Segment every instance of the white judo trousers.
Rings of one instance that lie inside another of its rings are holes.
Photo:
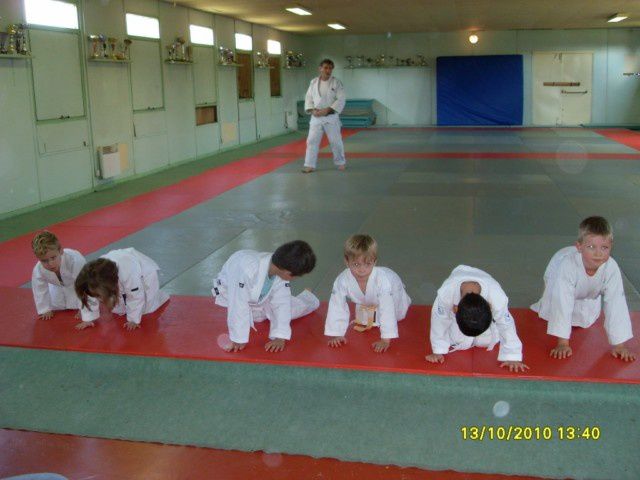
[[[324,134],[327,135],[333,155],[333,161],[336,166],[345,165],[346,161],[344,147],[341,134],[341,123],[338,114],[333,114],[323,117],[311,117],[309,128],[304,166],[316,169],[320,145]]]
[[[345,91],[342,82],[335,77],[331,77],[326,82],[317,77],[311,80],[305,99],[305,112],[311,112],[315,109],[331,108],[335,113],[320,117],[311,116],[307,141],[307,146],[304,167],[316,168],[319,149],[323,134],[327,135],[332,150],[334,164],[338,166],[346,164],[344,148],[341,133],[341,124],[339,115],[344,108],[346,101]]]

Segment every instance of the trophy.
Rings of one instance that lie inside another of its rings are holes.
[[[193,62],[193,49],[191,45],[187,46],[186,45],[185,57],[185,61],[189,62]]]
[[[89,39],[92,43],[92,47],[91,54],[90,58],[95,59],[99,58],[102,56],[100,52],[101,46],[100,48],[101,41],[99,35],[89,35],[88,37]]]
[[[420,66],[428,66],[426,59],[424,56],[425,55],[417,55],[418,59],[418,60],[417,64]]]
[[[0,32],[0,54],[6,54],[7,52],[7,50],[5,48],[5,41],[6,43],[8,37],[8,33],[4,32]]]
[[[364,65],[364,56],[361,55],[356,57],[356,66],[359,67],[363,67]]]
[[[348,63],[347,68],[354,68],[353,63],[353,57],[351,56],[347,56],[346,59]]]
[[[117,38],[113,37],[109,37],[107,40],[109,48],[108,53],[106,56],[111,59],[115,59],[117,58],[116,53],[117,42]]]
[[[16,39],[16,43],[17,53],[24,55],[29,55],[29,48],[27,42],[27,34],[26,30],[28,25],[22,24],[17,25]]]
[[[171,61],[175,61],[176,59],[176,53],[175,44],[169,44],[171,45],[167,45],[166,47],[168,51],[168,60]]]
[[[124,43],[123,51],[124,59],[130,60],[130,47],[132,43],[132,40],[128,39],[125,39],[123,43]]]
[[[256,51],[256,66],[259,68],[264,68],[265,64],[264,66],[263,53],[260,51]]]
[[[186,59],[186,45],[185,47],[186,42],[184,38],[182,37],[177,37],[176,41],[174,44],[176,51],[176,56],[178,61],[185,61]]]
[[[16,46],[16,40],[17,26],[13,24],[10,24],[7,29],[8,39],[8,44],[6,50],[8,54],[14,55],[17,53]]]

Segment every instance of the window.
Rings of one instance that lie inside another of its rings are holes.
[[[252,37],[246,34],[236,33],[235,35],[236,49],[240,50],[251,51],[252,49]]]
[[[196,107],[196,126],[217,123],[217,106],[203,106],[201,107]]]
[[[191,43],[194,44],[213,46],[214,44],[214,34],[213,29],[196,25],[190,25],[190,33]]]
[[[281,81],[280,77],[281,73],[280,64],[280,56],[269,57],[269,66],[272,68],[269,70],[270,76],[270,91],[272,97],[278,97],[282,95],[281,90]]]
[[[239,99],[249,99],[253,98],[252,72],[253,72],[251,57],[252,57],[250,53],[237,53],[237,60],[240,65],[237,69],[237,78]]]
[[[281,44],[279,41],[272,40],[268,40],[267,45],[268,53],[272,55],[281,55],[282,51]]]
[[[127,35],[156,39],[160,39],[159,22],[157,18],[144,16],[128,13],[126,15],[126,19]]]
[[[71,3],[54,0],[25,0],[26,20],[28,24],[34,24],[61,28],[78,29],[78,18],[76,5]]]

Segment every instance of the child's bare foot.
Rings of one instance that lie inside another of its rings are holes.
[[[311,173],[315,171],[315,169],[311,167],[305,167],[302,169],[302,173]]]
[[[336,168],[340,171],[345,171],[346,167],[345,165],[340,165]]]

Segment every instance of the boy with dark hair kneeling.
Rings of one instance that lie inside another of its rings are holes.
[[[305,241],[297,240],[282,245],[273,253],[242,250],[235,253],[228,259],[215,279],[212,291],[216,304],[228,308],[227,321],[231,343],[225,350],[235,352],[244,349],[249,339],[250,328],[254,328],[254,323],[268,319],[270,323],[269,341],[265,345],[265,351],[278,352],[284,349],[286,340],[291,338],[291,320],[310,314],[319,307],[320,302],[314,294],[307,290],[294,297],[291,293],[289,281],[312,271],[315,266],[316,258],[312,248]]]
[[[500,344],[498,358],[501,367],[506,367],[513,372],[526,371],[529,367],[522,362],[522,344],[517,334],[514,321],[508,310],[508,298],[497,281],[484,271],[471,267],[460,265],[453,270],[450,276],[439,289],[431,313],[430,341],[433,353],[427,356],[426,360],[432,363],[444,363],[444,355],[457,350],[464,350],[474,347],[482,347],[492,351],[496,344]]]

